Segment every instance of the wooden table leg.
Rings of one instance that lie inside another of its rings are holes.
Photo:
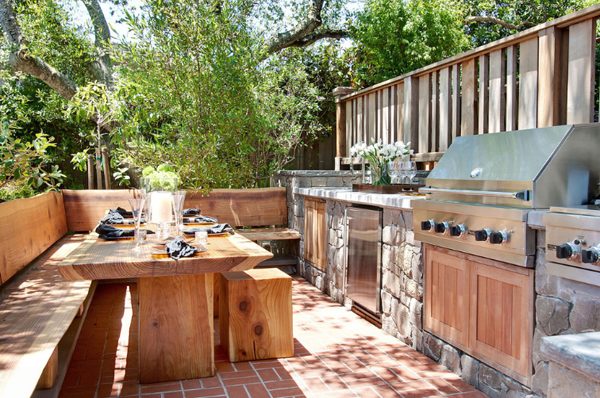
[[[215,375],[214,356],[213,313],[213,274],[139,278],[138,283],[139,307],[139,354],[140,382],[149,383],[211,376]]]

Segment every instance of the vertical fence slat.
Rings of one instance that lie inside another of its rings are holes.
[[[389,143],[389,128],[390,130],[389,121],[389,94],[390,88],[386,88],[382,90],[381,113],[381,125],[380,134],[384,143]]]
[[[366,142],[364,130],[364,106],[363,108],[364,97],[362,96],[357,99],[357,142]]]
[[[490,53],[489,64],[489,102],[488,125],[488,132],[492,133],[504,131],[505,127],[505,103],[504,99],[505,79],[505,67],[502,50],[497,50]]]
[[[390,141],[394,143],[397,129],[397,95],[396,93],[398,85],[390,86],[389,93],[389,125]]]
[[[427,153],[429,149],[430,121],[431,113],[430,114],[431,100],[431,95],[430,74],[426,74],[419,77],[419,98],[418,137],[418,143],[417,152],[422,153]]]
[[[593,121],[594,99],[595,75],[594,65],[595,61],[595,20],[588,20],[569,27],[568,68],[567,105],[567,123],[585,123]]]
[[[537,109],[538,87],[538,39],[535,38],[521,43],[520,42],[519,77],[520,75],[519,86],[518,123],[518,129],[522,129],[535,128],[537,123]]]
[[[558,34],[556,29],[553,27],[544,30],[539,33],[539,50],[538,105],[538,110],[537,127],[546,127],[555,125],[559,123],[558,93],[559,73],[558,53],[557,48]]]
[[[366,133],[367,142],[371,143],[372,139],[377,139],[376,122],[376,97],[377,93],[372,93],[368,95],[367,105],[368,109],[366,110],[367,116],[367,126],[366,130],[367,134]]]
[[[460,64],[456,64],[452,66],[451,81],[452,92],[451,107],[451,137],[449,143],[450,145],[454,138],[460,134]]]
[[[352,127],[352,120],[354,116],[352,112],[352,105],[353,101],[346,101],[343,105],[345,108],[345,118],[346,140],[346,152],[345,156],[347,157],[350,155],[349,150],[355,143],[354,141]]]
[[[517,115],[517,79],[516,81],[517,73],[517,60],[514,46],[511,46],[506,49],[506,122],[505,126],[507,131],[511,131],[516,129]]]
[[[478,108],[478,133],[481,134],[488,132],[488,102],[489,94],[488,90],[489,80],[489,59],[488,54],[478,57],[479,71],[478,91],[479,95]]]
[[[471,135],[475,133],[477,124],[476,75],[475,61],[473,58],[462,63],[462,84],[461,107],[461,135]]]
[[[430,142],[428,151],[437,152],[439,143],[439,84],[438,73],[434,71],[431,74],[431,103],[430,132]]]
[[[394,141],[404,141],[405,127],[405,103],[404,105],[405,97],[404,84],[399,84],[396,88],[396,113],[397,117],[396,130],[395,134]]]
[[[419,103],[419,85],[418,78],[411,76],[404,80],[404,141],[406,142],[410,141],[412,144],[412,148],[418,148],[418,141],[419,137],[418,135]]]
[[[448,147],[452,121],[450,116],[451,110],[451,95],[450,72],[449,68],[443,68],[439,73],[439,142],[438,151],[445,151]]]

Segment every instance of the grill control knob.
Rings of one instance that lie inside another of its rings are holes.
[[[458,237],[462,236],[466,234],[467,230],[466,226],[463,224],[457,224],[459,225],[454,225],[450,227],[450,235],[453,236]]]
[[[449,229],[449,224],[450,223],[446,222],[435,223],[435,231],[436,233],[445,234]]]
[[[431,220],[422,221],[421,224],[421,230],[426,231],[432,231],[434,228],[435,224],[436,224],[434,220],[430,219]]]
[[[562,259],[575,259],[581,252],[580,241],[576,240],[576,241],[569,242],[556,246],[555,253],[557,258]]]
[[[498,231],[490,234],[490,243],[493,244],[500,244],[504,243],[508,241],[509,235],[507,231]]]
[[[481,230],[474,231],[475,240],[478,241],[487,241],[492,232],[491,231],[490,229],[486,228],[485,228]]]
[[[582,261],[583,263],[592,264],[597,263],[600,259],[600,247],[595,246],[597,247],[592,247],[588,249],[584,250],[581,251],[581,255]]]

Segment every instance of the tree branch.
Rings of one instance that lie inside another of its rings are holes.
[[[293,43],[291,43],[286,47],[304,47],[323,39],[340,39],[349,37],[349,32],[344,30],[323,30],[318,32],[314,32]]]
[[[104,82],[109,89],[112,88],[113,83],[112,76],[112,64],[109,51],[111,36],[109,26],[99,3],[98,0],[82,0],[87,10],[94,28],[95,45],[98,53],[98,58],[94,65],[93,69],[97,80]]]
[[[4,32],[6,38],[10,45],[15,46],[20,46],[22,39],[21,32],[16,19],[16,14],[15,14],[10,0],[0,0],[0,26]]]
[[[277,52],[293,44],[316,31],[322,24],[322,18],[321,14],[325,0],[312,0],[311,4],[309,7],[307,19],[304,22],[293,29],[288,31],[279,33],[278,35],[267,44],[267,52],[270,54]]]
[[[469,16],[464,19],[467,24],[484,23],[489,23],[499,25],[507,29],[512,30],[521,30],[525,28],[533,26],[533,24],[527,21],[523,22],[518,25],[513,24],[495,17],[487,16]]]

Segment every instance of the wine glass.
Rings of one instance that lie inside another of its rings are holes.
[[[140,232],[140,228],[143,210],[146,202],[146,194],[144,190],[134,190],[133,193],[133,197],[129,199],[129,203],[134,217],[135,231],[134,229],[135,245],[135,251],[139,250],[139,246],[143,243],[142,235]]]
[[[172,196],[173,202],[173,210],[175,219],[176,229],[177,233],[180,233],[183,229],[183,216],[182,214],[186,192],[187,191],[182,190],[178,191],[174,191]]]
[[[405,166],[406,175],[409,179],[409,184],[413,184],[414,179],[417,174],[417,169],[416,162],[411,160],[407,160],[409,161],[405,161]]]

